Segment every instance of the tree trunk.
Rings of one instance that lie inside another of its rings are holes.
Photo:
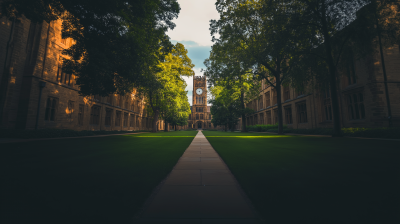
[[[283,121],[282,104],[282,99],[281,94],[282,96],[281,89],[281,84],[279,68],[277,69],[279,74],[275,76],[276,78],[275,88],[276,90],[277,96],[278,121],[278,133],[279,135],[283,135]]]
[[[242,118],[242,126],[241,130],[242,132],[246,132],[247,131],[246,128],[246,117],[244,113],[243,111],[241,116]],[[244,94],[243,90],[241,90],[241,94],[240,98],[241,102],[241,107],[244,112],[245,107],[244,100]]]
[[[378,37],[380,52],[382,68],[384,80],[385,93],[387,106],[388,114],[388,126],[391,127],[392,127],[392,116],[391,109],[390,100],[387,82],[387,77],[385,63],[384,57],[382,44],[381,37],[381,32],[378,19],[375,11],[375,20],[377,28],[378,33]]]
[[[164,131],[167,132],[169,131],[169,126],[167,122],[165,120],[165,127]]]
[[[153,110],[154,114],[153,117],[152,128],[152,132],[157,132],[157,126],[159,115],[159,110]]]
[[[338,137],[342,136],[341,131],[340,115],[338,95],[337,92],[337,84],[336,71],[337,71],[333,58],[332,53],[331,42],[330,33],[329,35],[326,19],[326,15],[327,14],[323,13],[322,18],[322,22],[323,34],[325,42],[324,42],[326,54],[326,58],[329,69],[329,75],[330,87],[332,106],[333,121],[334,127],[333,133],[332,137]]]

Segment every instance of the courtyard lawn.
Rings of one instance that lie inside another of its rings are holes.
[[[227,164],[258,211],[267,223],[305,223],[309,224],[344,223],[374,223],[400,223],[400,141],[374,140],[322,137],[291,136],[287,135],[281,136],[262,133],[239,133],[208,131],[203,131],[205,136]]]
[[[158,184],[166,177],[195,136],[198,131],[179,131],[173,132],[147,133],[143,134],[105,137],[34,141],[15,143],[0,143],[0,223],[4,224],[15,223],[50,223],[54,224],[81,223],[87,224],[92,223],[100,224],[111,223],[129,223]]]

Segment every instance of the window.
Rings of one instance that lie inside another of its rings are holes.
[[[129,102],[127,98],[125,101],[125,107],[123,108],[128,109],[129,107]]]
[[[199,114],[196,114],[196,120],[200,119],[199,118]]]
[[[272,116],[271,115],[271,111],[267,111],[266,114],[266,120],[267,124],[272,124],[271,118]]]
[[[273,97],[272,102],[273,100],[272,105],[273,105],[277,104],[277,92],[274,88],[272,92]]]
[[[135,102],[136,101],[132,100],[131,107],[131,111],[135,111]]]
[[[84,106],[83,104],[79,104],[78,119],[78,125],[82,126],[83,125],[84,113]]]
[[[297,109],[297,119],[298,123],[307,123],[307,112],[306,103],[304,102],[300,103],[299,103],[296,105]]]
[[[272,106],[271,105],[271,100],[270,102],[271,95],[270,97],[270,92],[269,91],[265,94],[266,98],[266,107]]]
[[[348,61],[349,64],[347,65],[346,70],[347,68],[346,74],[347,72],[348,84],[349,85],[351,85],[356,83],[356,75],[354,61],[353,54],[351,51],[351,56],[349,60]]]
[[[61,83],[59,84],[64,84],[69,86],[73,86],[72,81],[72,74],[67,74],[64,70],[62,62],[60,61],[64,60],[60,58],[60,60],[57,73],[57,82]]]
[[[202,114],[200,114],[200,119],[204,119],[204,115]]]
[[[263,109],[263,100],[261,96],[258,100],[258,105],[259,103],[258,108],[259,110]]]
[[[55,120],[55,116],[57,104],[57,99],[52,97],[48,97],[46,104],[45,116],[45,120],[48,121],[53,121]]]
[[[285,114],[285,118],[286,124],[291,124],[293,123],[292,116],[292,111],[291,107],[286,107],[284,108]]]
[[[259,119],[260,124],[264,124],[264,115],[262,112],[259,116],[259,118],[260,120]]]
[[[101,101],[101,99],[100,95],[97,94],[93,96],[94,101],[99,102]]]
[[[277,124],[278,122],[278,109],[275,109],[273,110],[274,114],[274,124]]]
[[[290,90],[289,86],[284,86],[283,89],[283,101],[289,100],[290,98]]]
[[[128,113],[124,113],[124,122],[123,120],[124,127],[127,127],[128,125],[128,116],[129,114]]]
[[[189,120],[191,120],[191,114],[189,114]]]
[[[68,106],[67,111],[66,111],[69,118],[72,118],[74,110],[74,101],[68,101]]]
[[[135,116],[131,114],[130,117],[130,127],[134,127],[135,125]]]
[[[363,94],[361,93],[352,93],[354,94],[349,94],[347,97],[348,108],[349,118],[351,120],[361,119],[365,119],[365,109],[363,99]]]
[[[209,118],[211,121],[212,117],[211,112],[209,115]]]
[[[121,124],[121,120],[122,112],[120,111],[116,111],[115,126],[120,126]]]
[[[211,128],[211,123],[208,123],[208,127]]]
[[[90,124],[95,125],[99,125],[100,113],[101,107],[96,105],[93,105],[91,108]]]
[[[196,107],[196,112],[203,112],[203,108],[201,107]]]
[[[105,121],[105,125],[107,126],[111,126],[111,123],[113,110],[109,108],[106,108]]]
[[[112,102],[112,97],[113,97],[111,93],[110,95],[106,97],[106,103],[110,104],[111,106]]]

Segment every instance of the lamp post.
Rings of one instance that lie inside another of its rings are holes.
[[[35,130],[39,129],[38,128],[38,125],[40,110],[41,99],[42,93],[43,88],[46,86],[46,82],[42,81],[39,81],[39,88],[40,88],[38,101],[37,114],[36,119]]]

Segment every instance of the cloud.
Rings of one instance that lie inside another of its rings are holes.
[[[189,40],[193,41],[197,43],[201,46],[212,46],[212,38],[210,34],[209,27],[209,21],[212,19],[219,19],[219,15],[217,11],[215,5],[216,0],[178,0],[179,5],[180,3],[181,10],[179,15],[177,19],[172,21],[177,25],[174,29],[167,32],[171,39],[180,41],[185,40]]]

